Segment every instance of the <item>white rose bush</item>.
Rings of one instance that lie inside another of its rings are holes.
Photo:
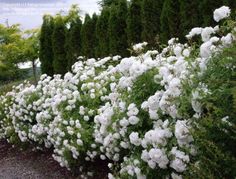
[[[5,139],[14,145],[21,144],[30,144],[39,149],[52,148],[54,159],[69,169],[77,165],[82,166],[100,160],[106,160],[109,168],[108,178],[181,178],[193,175],[198,176],[202,163],[207,164],[204,160],[204,154],[201,147],[206,146],[201,139],[205,137],[206,141],[212,139],[208,136],[208,132],[203,129],[206,119],[214,118],[215,122],[220,121],[218,125],[223,125],[219,130],[230,137],[235,128],[235,109],[232,101],[232,108],[227,107],[230,100],[236,100],[235,93],[228,92],[226,96],[222,95],[227,89],[234,89],[231,83],[235,77],[236,59],[231,57],[218,58],[224,54],[231,54],[224,52],[236,46],[236,22],[230,15],[231,10],[224,6],[214,11],[214,20],[221,23],[217,27],[193,28],[187,36],[188,43],[184,44],[179,43],[177,38],[170,39],[167,45],[160,53],[156,50],[144,52],[146,42],[135,45],[134,50],[138,55],[123,59],[118,56],[95,59],[82,60],[73,64],[71,72],[66,73],[64,77],[57,75],[53,77],[42,75],[37,85],[32,85],[27,82],[16,87],[13,87],[12,91],[0,97],[0,138]]]

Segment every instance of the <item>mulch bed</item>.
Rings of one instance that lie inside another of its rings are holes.
[[[79,169],[73,172],[69,171],[65,168],[60,167],[60,166],[52,157],[52,153],[50,150],[42,151],[33,151],[29,148],[25,150],[20,150],[18,147],[14,148],[9,144],[5,141],[0,141],[0,179],[77,179],[81,173],[78,173]],[[96,172],[95,176],[89,178],[106,179],[106,174],[108,170],[106,166],[106,162],[100,161],[94,163],[94,166],[88,168],[93,168]]]

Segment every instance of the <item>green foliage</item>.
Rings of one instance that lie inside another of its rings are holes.
[[[168,39],[175,37],[181,37],[182,32],[180,30],[180,25],[179,2],[174,0],[165,0],[163,6],[163,8],[161,14],[161,18],[160,22],[161,26],[161,39],[162,43],[166,43]]]
[[[142,35],[142,40],[148,42],[151,46],[152,48],[159,40],[159,33],[161,32],[160,23],[160,18],[162,10],[163,2],[165,1],[161,0],[154,0],[156,1],[150,0],[143,0],[142,3],[142,24],[143,28]]]
[[[138,78],[134,84],[133,87],[133,92],[130,97],[134,103],[138,105],[139,106],[141,106],[142,102],[146,100],[151,96],[154,95],[157,90],[161,90],[161,85],[156,82],[153,76],[155,76],[155,73],[156,75],[158,71],[157,69],[153,69],[148,71],[144,74],[139,77]]]
[[[81,30],[82,48],[82,53],[85,57],[90,58],[96,57],[95,56],[96,38],[95,39],[96,26],[97,16],[94,14],[92,18],[87,14],[86,14],[84,23]]]
[[[141,42],[142,25],[141,20],[141,0],[132,0],[128,11],[127,20],[127,31],[128,43],[130,47],[132,44],[136,44]]]
[[[98,20],[96,26],[96,37],[98,41],[97,43],[96,52],[96,56],[99,57],[104,57],[109,56],[109,35],[108,30],[110,11],[108,8],[103,8],[101,14],[98,18]]]
[[[235,150],[236,146],[236,120],[235,99],[236,75],[235,70],[236,60],[236,42],[233,46],[226,49],[212,58],[207,65],[207,70],[200,76],[195,79],[193,84],[186,85],[183,90],[188,92],[190,101],[191,103],[191,93],[200,83],[207,87],[210,90],[199,101],[202,105],[202,109],[203,113],[201,119],[195,119],[195,123],[193,125],[193,135],[198,153],[196,157],[196,163],[190,167],[187,177],[190,178],[194,177],[203,178],[234,178],[236,175],[236,154]],[[188,112],[189,108],[185,108],[186,111],[181,112]],[[187,104],[183,106],[187,106]]]
[[[113,5],[117,5],[118,4],[120,0],[102,0],[98,2],[99,5],[104,8],[107,7],[109,7]]]
[[[128,12],[127,5],[127,1],[125,0],[120,0],[119,4],[117,5],[113,5],[111,8],[109,22],[109,42],[110,54],[115,55],[119,55],[123,57],[129,56],[128,55],[128,47],[126,31],[126,26],[127,28],[126,22],[127,10]]]
[[[43,23],[41,28],[40,43],[40,51],[39,56],[41,64],[41,68],[42,74],[46,74],[52,76],[53,74],[53,55],[52,42],[52,38],[53,28],[54,24],[53,17],[49,15],[45,15],[43,18]]]
[[[62,16],[58,14],[55,18],[53,31],[52,38],[52,46],[54,58],[53,63],[54,74],[60,74],[64,75],[67,71],[67,65],[68,63],[66,59],[65,43],[66,37],[66,30],[64,20]]]
[[[71,66],[76,62],[78,57],[81,55],[82,51],[81,40],[81,36],[80,34],[82,26],[82,22],[78,16],[74,21],[71,22],[71,26],[67,33],[66,38],[66,49],[67,47],[66,56],[68,61],[68,65],[67,69],[70,70],[71,70]]]
[[[222,0],[218,0],[214,1],[210,0],[202,0],[199,5],[199,9],[201,12],[201,17],[200,17],[202,20],[203,21],[201,25],[204,26],[212,26],[216,24],[213,19],[212,16],[213,13],[216,8],[218,8],[224,4],[224,1]]]
[[[39,46],[38,39],[38,30],[31,30],[25,31],[25,32],[20,30],[19,25],[14,25],[7,27],[3,26],[5,25],[0,25],[0,35],[1,33],[0,40],[0,72],[1,70],[0,77],[0,82],[5,81],[15,80],[21,78],[23,74],[22,75],[21,71],[18,66],[18,63],[22,62],[31,61],[31,62],[37,59],[38,57]]]
[[[183,39],[186,34],[188,34],[188,33],[192,28],[201,26],[202,22],[202,19],[200,15],[201,14],[201,10],[198,8],[201,1],[193,1],[183,0],[179,0],[180,12],[180,25],[181,39],[179,40],[183,41],[185,39]],[[211,16],[212,18],[212,15]]]

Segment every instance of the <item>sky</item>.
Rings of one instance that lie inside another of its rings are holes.
[[[82,15],[81,13],[82,17],[85,13],[93,14],[94,12],[98,13],[99,11],[99,7],[97,4],[97,0],[0,0],[0,23],[5,25],[7,21],[9,25],[10,25],[18,23],[21,24],[22,29],[29,29],[39,27],[42,23],[42,16],[45,14],[51,14],[53,15],[61,11],[67,12],[71,5],[74,4],[78,4],[80,8]]]

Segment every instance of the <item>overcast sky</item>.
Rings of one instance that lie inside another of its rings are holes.
[[[0,0],[0,23],[1,23],[5,24],[7,20],[10,25],[12,24],[19,23],[21,24],[23,29],[27,29],[34,28],[40,26],[42,22],[42,18],[43,14],[54,14],[62,10],[63,11],[68,11],[68,10],[72,4],[78,4],[82,12],[82,15],[86,13],[87,13],[91,14],[95,12],[99,12],[99,8],[97,4],[97,0]]]

